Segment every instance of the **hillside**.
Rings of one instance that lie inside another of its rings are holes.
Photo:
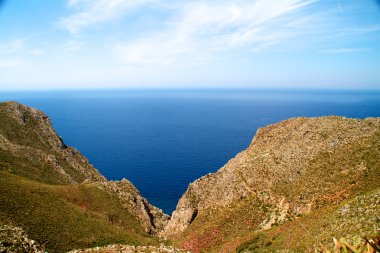
[[[78,185],[49,185],[30,180],[4,172],[0,172],[0,213],[1,221],[7,224],[13,224],[23,228],[30,237],[41,244],[45,244],[49,252],[60,252],[72,249],[113,243],[144,244],[155,244],[156,240],[145,232],[135,217],[131,215],[128,209],[124,208],[115,197],[108,195],[97,187],[90,184]]]
[[[256,233],[252,233],[249,240],[238,247],[236,252],[270,252],[291,249],[298,252],[315,252],[316,249],[320,249],[320,243],[330,249],[333,243],[332,238],[344,238],[352,244],[362,241],[364,237],[368,237],[377,233],[379,234],[380,223],[379,219],[380,215],[380,189],[379,189],[362,194],[345,201],[336,206],[332,206],[323,208],[280,226],[276,226],[270,229]]]
[[[33,108],[30,108],[15,102],[0,103],[0,169],[15,174],[41,182],[53,184],[72,184],[86,182],[96,182],[107,181],[104,177],[90,164],[86,158],[73,148],[67,146],[57,134],[53,128],[50,120],[46,114]]]
[[[119,182],[106,180],[88,161],[79,151],[67,146],[54,130],[48,117],[42,112],[14,102],[0,103],[0,223],[22,228],[30,237],[46,247],[50,252],[61,252],[66,250],[118,243],[126,243],[134,245],[156,245],[159,241],[152,235],[163,229],[169,218],[159,209],[151,205],[129,181],[125,179]]]
[[[294,118],[259,129],[250,146],[215,173],[208,174],[192,183],[179,201],[171,218],[149,203],[128,180],[109,181],[98,172],[79,151],[67,146],[54,130],[48,117],[42,112],[14,102],[0,103],[0,251],[14,248],[13,252],[66,252],[162,252],[266,252],[314,252],[324,245],[331,246],[332,238],[346,237],[349,242],[380,233],[380,118],[354,119],[333,116],[316,118]],[[158,245],[163,242],[177,246]]]
[[[259,233],[275,227],[283,231],[287,222],[310,215],[326,208],[335,207],[344,201],[379,188],[380,176],[380,119],[370,118],[363,120],[338,117],[322,117],[320,118],[295,118],[259,129],[250,146],[215,173],[207,175],[191,183],[179,202],[168,225],[161,235],[172,239],[180,246],[197,252],[204,251],[229,252]],[[317,229],[311,236],[315,240],[308,240],[309,246],[319,242]],[[366,231],[375,229],[361,223],[356,226],[364,226]],[[379,215],[380,205],[377,205],[375,214]],[[378,219],[374,226],[380,227]],[[285,244],[278,247],[287,248]]]

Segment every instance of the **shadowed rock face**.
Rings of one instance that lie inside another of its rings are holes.
[[[168,225],[160,235],[165,236],[179,235],[191,224],[196,223],[196,217],[205,211],[212,209],[216,211],[247,197],[255,199],[270,207],[267,213],[259,224],[258,229],[269,229],[274,223],[278,224],[321,207],[336,204],[362,190],[373,188],[377,185],[374,177],[366,176],[379,174],[379,165],[373,166],[366,158],[371,155],[377,157],[370,159],[380,161],[375,146],[379,144],[373,140],[379,140],[380,126],[380,118],[370,118],[363,120],[332,116],[316,118],[296,118],[288,120],[259,129],[250,146],[231,160],[223,167],[215,173],[207,175],[191,183],[179,202]]]

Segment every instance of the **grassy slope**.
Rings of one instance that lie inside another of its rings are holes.
[[[9,112],[13,103],[0,103],[0,170],[5,171],[38,181],[51,184],[68,184],[67,178],[60,173],[55,168],[57,164],[64,171],[76,182],[82,182],[87,178],[69,163],[68,159],[75,160],[78,165],[94,173],[98,173],[79,152],[69,147],[59,150],[54,149],[48,141],[56,138],[55,133],[47,130],[49,123],[47,117],[41,118],[36,117],[32,112],[30,108],[24,107],[27,109],[20,109],[24,123],[21,124],[16,118],[11,115],[15,111]],[[1,137],[4,136],[10,143],[5,143],[1,144]],[[4,149],[2,146],[9,147]],[[18,105],[22,108],[24,106]]]
[[[375,230],[380,228],[380,187],[376,190],[362,194],[348,200],[344,201],[339,205],[335,207],[327,207],[295,220],[269,230],[252,234],[251,239],[238,247],[237,252],[272,252],[290,249],[294,252],[314,252],[321,242],[326,248],[331,248],[332,244],[332,238],[339,238],[344,237],[350,240],[356,237],[369,236],[377,232]]]
[[[200,213],[189,227],[182,234],[176,235],[173,239],[174,244],[179,247],[189,249],[194,252],[208,252],[212,251],[219,252],[228,252],[234,249],[242,243],[250,238],[245,236],[251,231],[255,231],[263,218],[268,207],[254,197],[250,196],[223,208],[217,209],[208,209]]]
[[[38,127],[42,122],[34,117],[30,111],[26,110],[24,114],[24,124],[20,124],[15,118],[11,116],[10,108],[12,103],[0,103],[0,133],[7,137],[11,141],[19,145],[26,146],[46,151],[50,148],[48,144],[44,139],[40,138],[41,134]]]
[[[309,162],[308,168],[305,174],[297,180],[292,183],[290,188],[288,184],[279,184],[273,191],[283,195],[288,199],[294,202],[302,203],[303,199],[314,199],[314,208],[318,208],[337,204],[348,197],[369,191],[379,186],[380,178],[380,128],[370,139],[361,139],[355,142],[350,143],[331,152],[322,152]]]
[[[30,108],[14,103],[0,103],[0,222],[7,223],[22,227],[32,239],[46,245],[49,252],[60,252],[75,248],[98,246],[113,243],[144,244],[157,244],[157,239],[146,234],[136,219],[115,197],[108,195],[93,184],[86,184],[72,185],[64,174],[67,173],[74,182],[81,182],[87,179],[94,181],[102,180],[102,176],[96,171],[80,153],[60,142],[51,126],[47,116]],[[87,178],[88,175],[96,177]]]
[[[49,165],[40,160],[37,156],[35,156],[31,150],[26,150],[23,152],[18,154],[17,156],[9,151],[0,149],[0,170],[6,171],[10,173],[18,175],[38,181],[51,184],[62,184],[66,183],[61,174],[57,173],[57,171],[52,169]]]
[[[3,170],[29,178],[30,178],[48,183],[55,183],[60,181],[60,175],[53,170],[49,169],[49,167],[38,159],[36,155],[33,155],[32,148],[45,152],[49,152],[49,146],[38,138],[39,134],[35,132],[33,127],[39,124],[29,113],[26,113],[26,125],[24,126],[19,124],[16,119],[10,116],[6,110],[8,106],[6,103],[0,103],[0,133],[13,143],[24,147],[23,152],[17,156],[11,152],[0,148],[0,170]]]
[[[326,207],[294,220],[267,230],[257,232],[256,228],[268,207],[253,198],[245,198],[237,204],[226,207],[221,211],[209,210],[196,218],[197,222],[193,223],[180,237],[175,238],[177,242],[183,240],[179,245],[197,252],[274,252],[284,250],[290,250],[290,252],[314,252],[314,248],[321,243],[326,246],[331,246],[332,238],[345,237],[349,239],[360,236],[367,236],[375,233],[376,229],[380,229],[380,188],[379,188],[344,201],[336,206]]]
[[[301,202],[305,199],[312,199],[314,195],[317,199],[314,203],[316,210],[336,205],[345,199],[369,192],[379,187],[380,177],[380,133],[379,131],[370,139],[362,139],[336,150],[332,153],[326,153],[322,151],[319,155],[309,162],[309,168],[305,175],[291,185],[287,184],[279,184],[275,190],[279,194],[285,196],[289,201]],[[258,237],[256,233],[261,220],[265,215],[266,210],[270,210],[271,207],[259,202],[254,196],[237,201],[232,205],[214,210],[209,209],[199,213],[195,220],[185,232],[178,236],[173,238],[175,244],[191,249],[195,252],[228,252],[232,251],[243,242]],[[289,244],[287,240],[277,240],[276,248],[284,248],[297,249],[297,244]],[[325,213],[327,217],[332,209],[326,208],[321,214],[317,212],[315,217],[308,222],[318,221],[318,216]],[[281,227],[291,234],[295,226],[286,224]],[[315,242],[310,240],[303,240],[303,247],[310,246]],[[326,233],[333,236],[332,227],[327,227]],[[314,231],[322,228],[320,223],[316,223]],[[346,168],[350,168],[350,173],[345,173]],[[305,230],[300,230],[298,234],[304,234]],[[279,229],[277,233],[281,234],[283,230]],[[288,224],[299,224],[297,222]],[[365,222],[360,224],[365,226]],[[263,232],[262,236],[267,235]]]
[[[58,186],[48,185],[30,180],[5,172],[0,172],[0,220],[22,227],[28,233],[29,237],[41,243],[45,243],[49,252],[60,252],[75,248],[80,248],[117,243],[140,244],[157,244],[156,240],[145,233],[137,222],[118,201],[93,185],[84,185],[70,186],[66,185]]]

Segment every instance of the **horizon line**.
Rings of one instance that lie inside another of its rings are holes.
[[[323,88],[315,87],[243,87],[245,86],[237,87],[171,87],[164,86],[160,87],[110,87],[106,88],[102,87],[91,87],[83,88],[85,87],[72,88],[74,87],[66,88],[62,87],[50,88],[41,88],[19,89],[6,89],[0,88],[0,92],[65,92],[106,91],[226,91],[224,90],[233,91],[364,91],[368,92],[371,91],[380,92],[380,88],[371,88],[367,87],[359,88],[355,87],[351,88],[347,87],[321,87]]]

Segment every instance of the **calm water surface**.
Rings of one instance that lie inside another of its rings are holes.
[[[49,115],[55,128],[67,144],[75,147],[82,152],[99,171],[111,180],[130,179],[149,201],[169,214],[174,210],[178,200],[186,189],[189,183],[203,175],[215,171],[248,146],[258,128],[290,117],[336,115],[359,118],[380,117],[380,92],[370,91],[283,91],[248,90],[167,90],[163,91],[145,90],[103,90],[101,91],[82,91],[0,92],[0,101],[14,100],[44,111]]]

